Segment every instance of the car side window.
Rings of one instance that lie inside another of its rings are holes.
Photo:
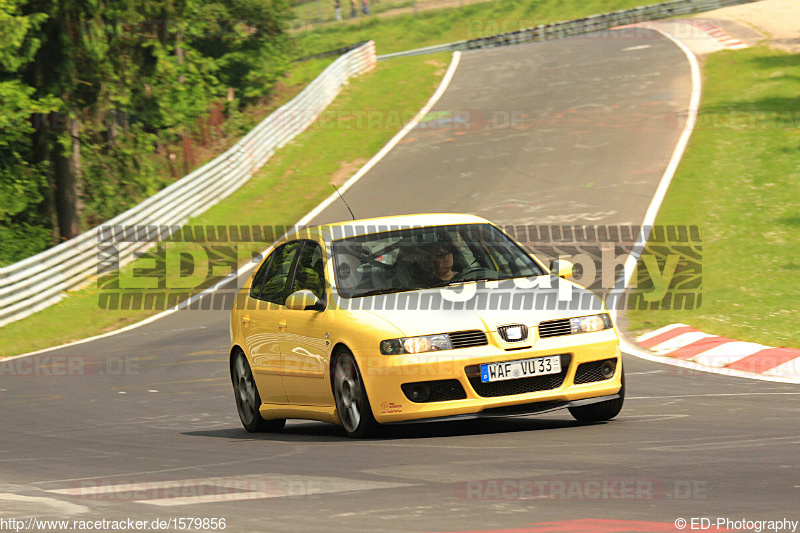
[[[294,241],[285,244],[275,250],[272,255],[271,261],[266,272],[263,288],[261,292],[260,299],[273,303],[283,305],[288,295],[286,289],[288,279],[295,256],[302,242],[300,241]]]
[[[306,241],[299,257],[292,288],[290,293],[300,290],[310,290],[320,301],[325,302],[325,282],[323,260],[321,247],[317,243],[310,241]]]

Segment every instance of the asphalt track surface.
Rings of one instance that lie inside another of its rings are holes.
[[[147,520],[186,517],[225,518],[227,531],[463,531],[467,530],[590,531],[601,527],[574,520],[589,519],[641,522],[605,522],[608,531],[665,531],[677,518],[798,519],[799,392],[796,386],[713,375],[625,357],[628,386],[626,406],[614,422],[581,426],[566,411],[524,418],[423,423],[387,427],[377,439],[352,442],[337,425],[291,420],[280,434],[247,434],[238,421],[227,367],[228,319],[226,311],[184,311],[121,334],[16,360],[17,375],[0,375],[0,518],[127,519]],[[357,217],[416,212],[472,212],[504,224],[557,223],[621,224],[641,221],[681,131],[669,117],[686,106],[691,88],[687,59],[673,43],[654,32],[623,40],[612,33],[590,38],[465,53],[451,85],[435,107],[444,118],[468,111],[473,122],[422,124],[346,193]],[[346,220],[348,213],[337,202],[313,222]],[[81,372],[63,371],[69,365],[81,365]]]

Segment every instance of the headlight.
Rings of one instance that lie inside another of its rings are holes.
[[[404,354],[412,354],[442,350],[449,350],[453,348],[448,335],[443,334],[384,340],[380,344],[380,352],[385,355]]]
[[[613,325],[609,314],[604,314],[580,317],[570,319],[571,334],[581,333],[601,331],[613,327]]]

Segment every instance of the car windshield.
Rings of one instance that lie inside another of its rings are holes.
[[[400,229],[347,238],[333,241],[332,247],[338,295],[347,298],[415,290],[479,280],[497,280],[544,275],[544,271],[529,254],[497,228],[489,224],[464,224],[456,225]]]

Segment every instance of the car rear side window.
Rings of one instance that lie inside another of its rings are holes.
[[[285,244],[276,249],[271,255],[269,265],[266,270],[264,282],[259,299],[278,304],[283,305],[287,295],[287,281],[297,252],[302,242],[300,241],[294,241]]]

